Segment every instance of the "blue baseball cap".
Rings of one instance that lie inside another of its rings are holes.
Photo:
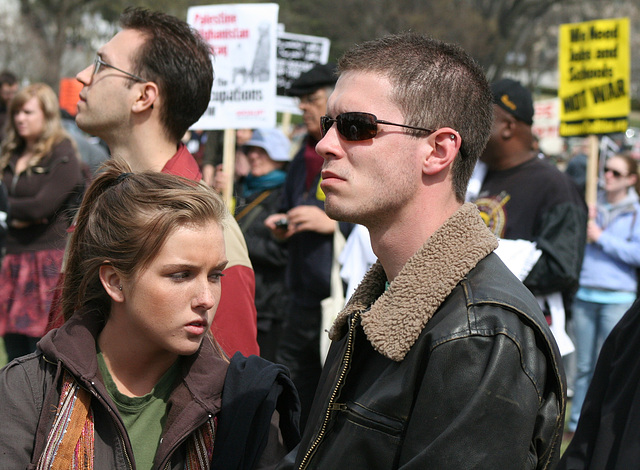
[[[253,131],[251,139],[243,145],[246,147],[258,147],[264,149],[272,160],[281,162],[282,161],[290,161],[290,142],[283,132],[278,129],[257,129]]]

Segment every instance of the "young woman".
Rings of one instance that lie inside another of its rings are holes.
[[[81,207],[71,242],[62,296],[63,326],[47,334],[38,344],[37,352],[9,363],[0,374],[0,455],[6,468],[178,469],[209,468],[258,468],[277,462],[297,441],[297,397],[285,370],[254,356],[246,360],[239,353],[229,362],[208,331],[221,295],[220,280],[227,261],[223,241],[224,205],[212,189],[188,180],[156,172],[131,174],[123,162],[109,161],[88,190]]]
[[[0,157],[0,168],[4,185],[7,190],[10,208],[6,254],[0,273],[0,335],[4,337],[9,360],[34,351],[36,343],[46,330],[48,314],[63,256],[66,240],[66,230],[70,222],[69,211],[76,202],[76,193],[85,187],[80,162],[73,142],[62,126],[58,101],[54,91],[47,85],[39,83],[22,88],[10,104],[8,128]]]
[[[638,284],[637,272],[640,265],[640,206],[637,192],[639,188],[638,163],[629,155],[616,155],[607,160],[605,168],[604,187],[596,208],[590,208],[592,218],[587,225],[587,243],[580,278],[580,287],[576,295],[573,308],[573,320],[576,345],[576,359],[577,371],[569,423],[569,432],[575,432],[584,399],[592,377],[597,359],[604,340],[636,299]]]

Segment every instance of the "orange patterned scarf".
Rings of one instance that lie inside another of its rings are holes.
[[[81,387],[69,373],[65,371],[60,399],[52,427],[49,433],[45,448],[38,462],[36,470],[64,469],[81,470],[92,470],[94,455],[94,425],[90,393]],[[193,434],[187,444],[187,456],[185,464],[185,470],[209,470],[212,456],[215,433],[215,417],[211,418]]]

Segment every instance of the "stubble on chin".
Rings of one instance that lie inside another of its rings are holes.
[[[334,196],[327,195],[325,200],[324,209],[327,216],[334,220],[343,221],[341,217],[342,217],[342,212],[339,206],[336,202]]]
[[[98,125],[98,123],[93,122],[90,115],[85,112],[82,116],[79,112],[75,119],[77,127],[86,133],[93,136],[98,137],[104,140],[101,130],[102,131],[104,130],[104,126]]]
[[[357,215],[354,214],[336,201],[336,197],[334,195],[333,198],[328,195],[325,201],[325,212],[328,217],[336,221],[343,222],[353,223],[357,224],[362,223],[358,219]]]

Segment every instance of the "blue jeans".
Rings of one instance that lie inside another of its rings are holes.
[[[568,426],[570,431],[575,431],[587,390],[591,381],[599,353],[604,341],[614,327],[633,303],[613,304],[601,304],[575,299],[572,310],[576,352],[576,374],[574,386],[574,395],[572,400],[570,418]]]

